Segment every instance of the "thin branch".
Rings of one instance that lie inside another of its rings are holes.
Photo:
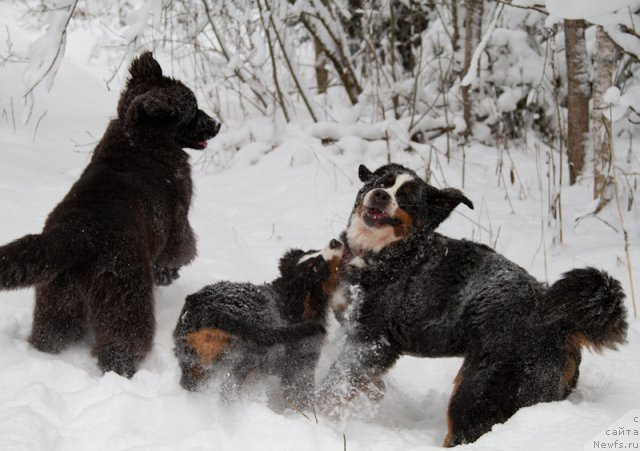
[[[268,46],[271,63],[274,84],[278,98],[280,104],[286,121],[289,122],[290,118],[286,107],[283,94],[278,80],[277,73],[277,69],[274,51],[270,33],[269,28],[265,22],[263,10],[262,5],[260,0],[256,0],[257,5],[260,13],[260,20],[263,28],[265,32]]]
[[[74,2],[68,6],[68,12],[63,29],[60,35],[59,41],[57,46],[56,53],[49,66],[46,70],[41,76],[25,93],[23,97],[28,97],[33,91],[46,77],[53,69],[58,61],[64,54],[64,50],[66,39],[67,28],[79,0],[74,0]]]
[[[300,82],[292,65],[286,48],[275,25],[273,18],[273,14],[269,9],[269,20],[270,24],[273,29],[274,33],[283,53],[283,57],[288,68],[291,76],[313,121],[317,123],[318,120],[308,99]]]

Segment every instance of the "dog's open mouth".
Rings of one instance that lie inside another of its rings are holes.
[[[192,148],[196,149],[201,150],[206,148],[208,144],[207,141],[203,140],[202,141],[198,141],[192,144],[193,147]]]
[[[365,214],[369,216],[371,218],[377,221],[383,220],[384,218],[388,218],[388,215],[386,214],[381,210],[377,208],[368,208]]]
[[[363,216],[364,222],[369,226],[375,226],[388,225],[395,226],[400,224],[400,220],[394,217],[389,215],[383,211],[377,208],[373,207],[369,207],[364,210]]]
[[[181,147],[186,148],[194,149],[198,150],[202,150],[206,148],[208,144],[206,140],[193,141],[193,142],[182,139],[183,140],[178,140],[178,143]]]

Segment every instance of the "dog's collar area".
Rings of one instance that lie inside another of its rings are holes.
[[[352,260],[358,257],[364,258],[365,253],[364,249],[357,252],[354,252],[352,249],[347,247],[344,251],[341,262],[341,266],[345,266],[349,264]]]

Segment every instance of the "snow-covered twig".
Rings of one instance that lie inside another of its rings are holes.
[[[494,17],[481,41],[475,50],[471,60],[471,63],[460,85],[463,86],[469,86],[475,81],[477,77],[478,65],[481,54],[483,53],[490,38],[496,26],[498,20],[503,10],[505,5],[504,3],[500,3],[494,11]]]
[[[281,89],[277,74],[277,64],[270,32],[269,27],[264,17],[264,11],[260,0],[255,0],[258,7],[260,16],[260,20],[265,33],[270,57],[274,85],[281,108],[286,121],[290,122],[290,117],[288,113],[284,99],[284,96]]]
[[[52,13],[52,18],[47,33],[32,44],[30,50],[32,54],[31,61],[27,70],[28,74],[32,73],[35,80],[29,83],[30,86],[25,93],[23,97],[28,97],[33,91],[45,78],[49,77],[48,88],[51,87],[65,51],[67,30],[70,21],[77,6],[78,0],[72,0],[65,4],[61,5],[59,9]],[[49,45],[55,43],[55,47]]]
[[[618,183],[615,170],[615,165],[612,163],[609,167],[610,175],[614,189],[616,209],[620,220],[621,227],[623,234],[624,246],[624,250],[626,258],[626,263],[628,274],[634,318],[637,318],[637,308],[635,292],[633,280],[633,275],[631,263],[629,238],[627,229],[624,222],[624,216],[622,210],[620,199],[620,195],[618,187]],[[608,130],[609,146],[611,153],[610,161],[615,162],[615,147],[613,139],[612,126],[613,122],[612,113],[612,109],[610,108]]]
[[[269,22],[272,28],[278,43],[281,48],[285,62],[298,91],[313,121],[317,123],[318,121],[317,117],[310,103],[297,74],[292,64],[287,50],[278,30],[273,17],[273,11],[269,10]]]

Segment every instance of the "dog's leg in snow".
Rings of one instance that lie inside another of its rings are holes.
[[[68,272],[60,275],[49,283],[38,285],[36,289],[36,298],[31,335],[29,341],[35,349],[45,352],[56,353],[61,351],[71,343],[81,338],[84,334],[86,329],[84,320],[83,295],[77,288],[73,281],[80,275]]]
[[[294,408],[305,409],[310,407],[314,391],[314,384],[315,368],[319,357],[321,345],[318,341],[323,339],[320,337],[311,337],[296,343],[288,345],[285,350],[286,356],[286,363],[282,369],[282,378],[283,394],[288,404]]]
[[[150,269],[144,269],[144,264],[120,262],[125,269],[119,268],[122,273],[107,270],[100,280],[100,286],[96,287],[88,309],[88,319],[95,332],[96,338],[94,353],[97,357],[99,366],[104,372],[113,371],[125,377],[132,377],[136,370],[137,363],[145,357],[151,348],[155,329],[154,308],[152,289],[152,274]]]
[[[376,340],[368,341],[356,339],[352,337],[348,337],[344,347],[337,361],[333,364],[316,397],[316,403],[324,413],[330,416],[338,415],[341,406],[362,393],[373,400],[380,400],[384,394],[380,391],[384,385],[381,380],[381,376],[393,365],[400,355],[389,343],[386,338],[380,337]]]
[[[517,395],[517,390],[521,383],[518,373],[513,371],[513,366],[495,362],[502,362],[496,358],[474,360],[470,358],[466,359],[455,380],[448,411],[448,433],[444,441],[444,447],[451,447],[476,441],[479,437],[490,430],[494,424],[506,421],[518,408],[513,398]]]

